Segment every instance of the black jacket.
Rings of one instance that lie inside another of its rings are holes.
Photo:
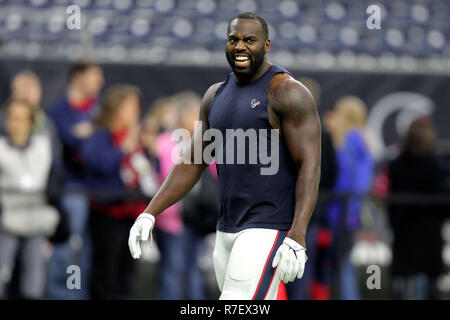
[[[422,272],[432,277],[438,276],[442,270],[442,247],[441,228],[443,220],[443,208],[432,203],[425,204],[402,202],[391,202],[388,206],[390,220],[394,235],[393,252],[393,274],[405,276],[414,273]],[[444,192],[444,173],[440,166],[436,157],[432,155],[420,157],[404,153],[388,165],[392,193],[408,193],[412,195],[411,201],[415,200],[414,194],[438,194]]]

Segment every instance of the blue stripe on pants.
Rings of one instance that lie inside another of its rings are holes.
[[[279,231],[275,240],[275,244],[272,249],[269,256],[264,269],[260,280],[259,281],[256,291],[254,295],[253,300],[263,300],[267,293],[271,284],[275,269],[276,268],[272,268],[272,264],[276,253],[278,249],[287,235],[288,231]]]

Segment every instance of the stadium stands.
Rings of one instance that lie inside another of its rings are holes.
[[[272,40],[272,60],[288,67],[377,71],[414,71],[450,72],[450,7],[447,0],[381,0],[376,3],[381,11],[381,29],[369,30],[366,25],[367,7],[373,3],[367,0],[285,0],[279,1],[263,0],[76,0],[0,0],[0,57],[24,57],[30,59],[73,59],[83,56],[90,56],[104,62],[153,63],[201,65],[224,65],[223,50],[228,20],[239,12],[253,11],[267,18]],[[82,24],[80,30],[70,30],[66,27],[67,7],[73,4],[78,5],[81,10]]]

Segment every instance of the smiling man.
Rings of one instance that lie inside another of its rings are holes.
[[[195,133],[189,148],[193,151],[195,143],[201,143],[203,150],[211,143],[201,137],[209,129],[219,130],[225,138],[222,152],[226,153],[227,147],[232,142],[226,140],[226,130],[278,130],[278,135],[266,135],[266,146],[256,145],[266,148],[272,145],[271,139],[279,139],[277,148],[279,163],[278,171],[270,175],[261,175],[262,163],[217,164],[220,185],[221,211],[217,224],[217,233],[214,254],[214,264],[216,276],[221,293],[220,299],[275,299],[280,281],[287,283],[302,277],[307,259],[305,239],[308,224],[316,202],[320,173],[320,124],[314,100],[310,92],[285,69],[270,62],[267,55],[271,49],[267,24],[264,19],[252,13],[243,13],[231,19],[227,32],[226,56],[232,70],[224,82],[214,84],[207,91],[203,99],[200,112],[201,130]],[[141,253],[139,242],[147,240],[154,225],[155,216],[182,198],[197,182],[209,163],[197,163],[180,159],[174,166],[159,190],[146,209],[137,219],[130,232],[129,245],[133,258],[139,258]],[[189,156],[194,157],[194,152],[186,152]]]

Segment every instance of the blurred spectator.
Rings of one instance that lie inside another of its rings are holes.
[[[337,173],[337,167],[336,160],[335,151],[331,135],[326,125],[321,126],[322,133],[322,137],[321,142],[322,142],[321,165],[321,177],[320,186],[319,186],[322,191],[327,190],[331,190],[333,187]],[[314,79],[310,78],[301,78],[300,81],[309,89],[313,96],[315,100],[317,108],[320,110],[320,102],[321,88],[319,84]]]
[[[163,97],[156,100],[151,107],[151,111],[157,121],[158,121],[160,129],[160,133],[169,132],[177,128],[179,119],[178,110],[176,106],[176,99],[173,97]]]
[[[201,300],[206,299],[206,293],[205,280],[199,265],[199,261],[201,257],[205,252],[205,236],[216,231],[216,224],[218,215],[220,210],[219,187],[217,176],[217,170],[214,162],[205,171],[198,182],[187,195],[183,198],[182,207],[182,212],[184,228],[183,240],[184,246],[184,269],[185,299],[194,300]],[[180,105],[180,128],[188,130],[191,136],[194,134],[194,122],[199,120],[201,98],[194,93],[188,91],[179,93],[175,97]]]
[[[135,261],[131,257],[128,247],[128,237],[129,231],[136,217],[146,208],[148,199],[131,199],[128,191],[134,190],[139,191],[142,185],[142,179],[150,178],[146,175],[151,168],[139,145],[139,121],[141,92],[138,88],[130,85],[114,85],[107,90],[97,122],[98,127],[93,134],[83,145],[82,154],[85,160],[87,185],[92,192],[90,198],[90,227],[93,249],[93,259],[91,284],[92,298],[97,299],[125,299],[129,298],[134,272]],[[156,174],[153,178],[153,188],[151,192],[155,192],[157,187]]]
[[[323,251],[330,245],[330,241],[326,242],[326,237],[330,238],[330,232],[323,221],[325,207],[327,202],[326,193],[332,190],[336,176],[337,167],[335,151],[331,136],[326,127],[322,124],[321,131],[321,179],[319,187],[319,192],[326,198],[320,197],[317,202],[315,210],[311,218],[308,228],[306,243],[308,250],[308,262],[301,281],[296,281],[286,285],[287,293],[289,299],[301,300],[310,299],[329,299],[329,288],[325,285],[324,274]],[[320,101],[321,89],[319,84],[313,78],[300,78],[300,81],[309,89],[313,96],[316,103],[317,108],[320,108]]]
[[[184,252],[183,243],[183,234],[184,228],[181,213],[181,208],[182,202],[177,202],[159,215],[155,225],[156,242],[160,252],[160,259],[158,269],[158,299],[167,300],[182,299],[182,288],[183,256]],[[159,163],[159,182],[162,183],[170,171],[174,163],[172,161],[172,154],[177,154],[182,151],[182,146],[178,145],[171,137],[172,131],[176,128],[179,123],[179,113],[177,101],[173,96],[159,99],[155,102],[151,109],[152,109],[159,124],[161,133],[158,137],[156,143],[156,150]]]
[[[332,113],[328,114],[327,122],[333,136],[333,140],[336,145],[338,170],[333,192],[343,195],[343,200],[332,201],[327,210],[327,222],[333,232],[333,247],[330,258],[334,261],[334,269],[338,271],[339,298],[346,300],[355,300],[360,298],[358,287],[358,281],[356,269],[350,262],[349,255],[353,241],[354,234],[359,230],[360,222],[361,196],[365,195],[370,189],[374,173],[374,161],[370,152],[366,136],[366,106],[358,97],[348,96],[338,100]]]
[[[97,110],[97,99],[104,82],[102,70],[97,64],[86,62],[76,62],[71,66],[69,76],[69,84],[66,93],[51,107],[50,114],[58,133],[62,146],[62,154],[66,180],[61,205],[69,215],[68,219],[71,231],[70,242],[55,246],[50,264],[50,269],[48,294],[50,299],[88,299],[89,295],[86,289],[89,276],[89,269],[90,251],[88,235],[86,230],[88,215],[88,204],[84,189],[83,172],[84,166],[81,154],[81,149],[84,142],[93,132],[92,120]],[[78,265],[82,271],[83,275],[81,283],[82,290],[68,290],[66,283],[67,274],[65,269],[70,265]]]
[[[160,129],[160,125],[156,116],[154,110],[150,110],[145,116],[142,122],[142,128],[140,136],[140,140],[142,145],[150,158],[157,160],[157,153],[156,142],[159,135]],[[159,165],[156,160],[157,171],[159,169]]]
[[[436,298],[436,280],[443,270],[442,255],[442,240],[441,236],[442,218],[440,214],[440,208],[432,204],[421,204],[413,203],[409,204],[391,203],[388,207],[391,225],[394,233],[392,270],[393,276],[393,293],[395,299],[425,299]],[[407,193],[413,198],[420,198],[420,194],[438,194],[444,192],[444,182],[445,176],[435,154],[436,131],[431,119],[427,117],[418,119],[413,122],[405,135],[399,156],[388,165],[388,172],[390,191],[394,193]]]
[[[28,299],[38,299],[44,297],[47,260],[44,249],[47,236],[53,235],[59,222],[59,214],[56,209],[48,204],[46,196],[46,190],[49,178],[52,160],[51,145],[48,136],[31,133],[36,120],[36,108],[25,101],[12,100],[7,106],[5,124],[6,136],[0,136],[0,179],[1,197],[0,220],[0,298],[6,298],[6,288],[15,268],[16,256],[20,251],[19,292],[19,298]]]
[[[10,91],[9,100],[20,100],[26,102],[33,107],[38,107],[41,102],[42,93],[41,88],[41,83],[39,78],[33,71],[29,70],[25,70],[16,74],[13,78],[10,84]],[[4,107],[7,108],[8,104]],[[6,110],[2,110],[3,112]],[[2,126],[4,125],[2,122]],[[38,125],[38,123],[35,124]]]
[[[12,93],[11,98],[15,100],[16,99],[22,99],[34,107],[38,107],[40,105],[42,96],[41,88],[41,84],[39,78],[33,71],[27,70],[19,73],[14,77],[12,82],[11,89]],[[40,125],[37,122],[36,125]]]
[[[10,100],[16,100],[23,101],[35,108],[35,123],[32,128],[33,132],[46,135],[51,139],[52,148],[57,158],[60,154],[60,145],[54,125],[41,106],[42,91],[41,82],[38,76],[32,70],[25,70],[16,74],[11,81],[11,85]],[[4,133],[4,126],[5,110],[1,109],[0,112],[0,131]]]

